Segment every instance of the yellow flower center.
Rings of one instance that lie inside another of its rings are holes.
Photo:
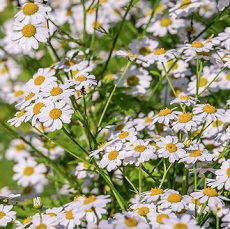
[[[33,113],[36,115],[40,113],[41,108],[45,106],[45,104],[41,102],[40,102],[36,104],[35,104],[33,108]]]
[[[27,101],[33,98],[35,95],[33,92],[31,92],[25,97],[25,101]]]
[[[205,46],[203,45],[202,42],[195,41],[193,42],[192,43],[192,47],[195,48],[201,48]]]
[[[203,107],[203,111],[209,114],[212,114],[216,112],[216,108],[213,106],[209,104],[207,104]]]
[[[156,222],[160,224],[164,224],[163,221],[163,219],[166,219],[170,217],[166,214],[162,214],[164,213],[160,214],[156,217]]]
[[[166,109],[161,109],[159,113],[159,116],[166,116],[172,113],[172,110],[168,108],[164,108]]]
[[[230,178],[230,169],[229,167],[226,171],[227,176]]]
[[[100,22],[96,21],[97,22],[92,22],[92,27],[96,29],[99,29],[102,25]]]
[[[137,58],[137,55],[130,52],[127,53],[128,57],[135,58]]]
[[[143,145],[137,145],[136,147],[135,145],[134,151],[142,153],[143,152],[147,149],[147,147]]]
[[[190,121],[191,119],[192,121],[192,116],[190,112],[187,112],[187,113],[180,115],[178,119],[178,122],[182,123],[186,123]]]
[[[53,108],[49,113],[49,116],[53,119],[55,120],[61,117],[62,113],[62,111],[61,110],[57,108]]]
[[[32,24],[29,24],[25,25],[22,29],[22,33],[24,37],[28,37],[29,38],[35,35],[36,33],[36,27]]]
[[[105,75],[103,78],[104,81],[110,81],[114,80],[114,76],[111,74],[107,74],[109,75]]]
[[[89,197],[84,200],[84,204],[86,205],[95,201],[96,201],[96,197],[93,195]]]
[[[150,48],[146,46],[142,46],[139,50],[139,54],[143,55],[144,56],[149,55],[151,52]]]
[[[89,212],[92,212],[93,210],[91,208],[83,211],[87,212],[85,213]]]
[[[26,176],[31,176],[34,172],[34,168],[30,166],[27,166],[24,170],[23,174]]]
[[[15,148],[17,152],[20,151],[24,150],[25,149],[25,145],[22,143],[20,143],[16,145]]]
[[[166,27],[172,24],[172,20],[169,18],[162,18],[160,22],[160,23],[162,27]]]
[[[86,76],[82,75],[75,77],[75,80],[81,82],[86,81],[87,80]]]
[[[191,0],[182,0],[180,4],[180,8],[183,9],[187,8],[191,3]]]
[[[117,150],[115,150],[111,151],[108,155],[108,159],[111,161],[114,160],[118,157],[119,153]]]
[[[129,132],[128,131],[125,131],[121,132],[119,135],[118,133],[118,138],[121,139],[123,139],[127,137],[128,135],[129,137]]]
[[[230,81],[230,74],[229,72],[226,76],[226,80]]]
[[[215,128],[220,126],[224,123],[220,120],[216,120],[218,121],[214,121],[211,125]]]
[[[139,78],[135,75],[131,75],[129,76],[128,76],[126,80],[128,85],[131,86],[137,86],[139,82]]]
[[[51,217],[53,217],[57,216],[57,214],[53,212],[51,212],[47,214]]]
[[[191,198],[192,203],[199,206],[201,205],[200,200],[198,199]]]
[[[39,9],[39,7],[34,3],[28,3],[23,7],[22,11],[23,9],[23,14],[28,15],[26,16],[30,16],[36,13]]]
[[[181,95],[180,98],[180,100],[185,101],[190,100],[190,96],[185,95],[187,96]]]
[[[165,5],[163,4],[159,4],[155,10],[155,14],[159,14],[161,12],[165,9]]]
[[[52,96],[56,96],[61,94],[63,91],[60,87],[55,87],[51,89],[50,93]]]
[[[144,120],[145,123],[151,123],[152,119],[152,117],[145,117]]]
[[[45,79],[45,77],[41,75],[37,76],[34,80],[34,84],[37,86],[41,85],[44,81]]]
[[[173,143],[170,143],[166,144],[166,150],[170,153],[175,153],[177,150],[177,146]]]
[[[200,77],[199,87],[203,87],[207,85],[208,81],[206,78],[202,77],[201,79]]]
[[[150,211],[148,207],[140,207],[142,208],[138,208],[138,213],[140,216],[144,216],[148,214]]]
[[[3,66],[0,71],[0,74],[4,74],[8,73],[8,68],[5,66]]]
[[[27,217],[23,222],[22,224],[24,225],[32,221],[32,217]]]
[[[105,141],[105,142],[99,145],[98,146],[97,148],[99,149],[106,145],[107,143],[107,141]]]
[[[176,64],[174,60],[171,60],[167,62],[168,68],[173,70],[177,70],[179,66],[177,62]],[[173,67],[172,68],[172,66],[173,66]]]
[[[159,55],[167,53],[166,52],[164,48],[162,48],[154,50],[154,55]]]
[[[202,155],[202,151],[200,150],[196,150],[192,151],[190,154],[189,152],[189,157],[198,157]]]
[[[73,15],[73,12],[70,8],[69,11],[68,9],[65,15],[65,16],[69,17]]]
[[[204,195],[211,197],[219,196],[218,195],[218,194],[216,190],[210,187],[206,188],[203,190]]]
[[[174,225],[173,228],[174,229],[188,229],[188,227],[183,223],[178,223]]]
[[[77,63],[73,60],[66,60],[64,63],[64,65],[71,66],[75,65]]]
[[[46,225],[42,223],[42,224],[39,225],[34,228],[36,229],[44,229],[48,227]]]
[[[18,97],[24,94],[25,93],[21,90],[17,90],[19,91],[15,91],[14,94],[15,97]]]
[[[26,112],[27,111],[23,110],[21,111],[15,115],[17,116],[15,117],[19,118],[23,116]]]
[[[182,198],[183,197],[179,194],[175,193],[171,194],[170,194],[167,199],[168,201],[172,203],[176,203],[181,202]]]
[[[1,219],[6,216],[5,212],[1,211],[0,212],[0,219]]]
[[[69,220],[73,219],[73,215],[72,210],[70,210],[66,212],[66,219]]]
[[[138,221],[136,219],[132,218],[126,218],[125,221],[126,226],[131,227],[136,227],[138,225]]]
[[[160,195],[158,194],[163,194],[163,190],[159,188],[151,188],[150,193],[151,191],[151,196]]]

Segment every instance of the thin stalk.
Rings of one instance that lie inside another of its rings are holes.
[[[86,32],[86,25],[87,15],[87,11],[85,5],[85,0],[81,0],[83,9],[83,43],[86,44],[87,33]],[[86,58],[85,47],[84,49],[84,55]]]
[[[161,83],[163,79],[163,77],[161,77],[158,82],[153,89],[146,100],[146,101],[150,101],[150,100],[159,86]]]
[[[116,35],[113,40],[112,46],[109,53],[107,60],[104,66],[100,75],[103,76],[105,71],[106,71],[107,68],[109,63],[112,56],[112,54],[116,45],[118,39],[122,29],[127,16],[129,11],[130,11],[131,8],[134,1],[135,0],[131,0],[127,8],[126,9],[124,16],[122,18],[121,24]]]
[[[116,89],[119,85],[125,76],[132,62],[130,61],[128,61],[128,62],[123,73],[122,74],[122,75],[117,83],[118,84],[115,84],[113,89],[107,101],[103,110],[102,114],[98,123],[98,126],[99,128],[103,120],[105,114],[107,110],[109,104]]]
[[[220,219],[216,214],[216,229],[219,229],[220,227]]]
[[[188,186],[188,177],[189,173],[188,172],[188,168],[187,170],[185,167],[183,176],[182,189],[182,193],[183,195],[187,194]]]
[[[200,75],[200,63],[199,56],[197,53],[196,58],[196,98],[200,97],[199,96],[199,92],[200,80],[201,73]]]
[[[164,172],[161,182],[159,186],[159,188],[161,188],[163,184],[168,172],[172,165],[172,162],[169,166],[167,170],[165,159],[163,162],[164,170]]]
[[[94,49],[93,48],[96,36],[96,30],[95,28],[91,39],[90,46],[90,50]],[[97,25],[98,16],[99,6],[97,7],[96,11],[95,18],[95,25]],[[98,6],[99,4],[101,2],[99,0],[97,2]]]
[[[139,169],[139,194],[141,197],[142,189],[142,165],[140,162]]]
[[[119,168],[119,169],[123,176],[126,180],[132,187],[137,194],[138,192],[138,191],[135,186],[128,177],[128,176],[125,175],[123,171]]]

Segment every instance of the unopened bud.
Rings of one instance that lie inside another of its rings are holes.
[[[189,140],[191,139],[186,138],[183,143],[186,148],[187,148],[191,145],[192,141],[193,140]]]
[[[39,197],[35,197],[37,198],[33,198],[33,208],[37,209],[41,209],[43,204],[42,203],[41,198]]]

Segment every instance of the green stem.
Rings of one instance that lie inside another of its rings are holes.
[[[141,197],[142,189],[142,165],[140,162],[139,169],[139,194]]]
[[[200,97],[199,96],[200,79],[201,75],[201,61],[199,60],[199,56],[197,53],[196,58],[196,98]]]
[[[172,165],[172,162],[169,166],[167,170],[166,163],[166,162],[167,161],[163,160],[164,172],[161,182],[159,186],[159,188],[161,188],[163,184],[168,172]]]
[[[220,227],[220,219],[216,214],[216,229],[219,229]]]
[[[96,33],[96,29],[95,28],[91,39],[90,46],[90,50],[92,50],[95,42]],[[99,7],[97,7],[95,17],[95,26],[97,24],[98,16]],[[100,2],[100,1],[98,0],[97,3],[98,6]]]
[[[182,185],[182,193],[183,195],[187,194],[188,186],[188,178],[189,172],[188,174],[188,169],[184,168],[183,180]]]
[[[109,104],[116,89],[119,85],[125,76],[125,75],[129,68],[132,62],[130,61],[129,60],[122,75],[117,83],[118,84],[115,84],[113,89],[107,101],[103,110],[102,114],[98,123],[98,126],[99,128],[103,120],[105,114],[107,110]]]
[[[125,175],[123,171],[119,168],[119,169],[123,176],[126,180],[132,187],[137,194],[138,192],[138,191],[135,186],[128,177],[128,176]]]
[[[197,189],[197,183],[198,185],[197,180],[197,162],[195,162],[194,167],[194,191],[198,190]]]
[[[122,18],[121,24],[116,35],[113,40],[112,46],[109,53],[107,60],[104,66],[100,75],[101,75],[102,78],[107,68],[111,58],[118,39],[124,24],[126,18],[128,14],[128,13],[130,10],[134,1],[135,0],[131,0],[127,8],[126,9],[124,16]]]
[[[86,25],[87,15],[87,11],[85,5],[85,0],[81,0],[83,9],[83,43],[86,44],[86,39],[87,35],[86,30]],[[85,48],[84,50],[84,54],[85,58],[86,58]]]

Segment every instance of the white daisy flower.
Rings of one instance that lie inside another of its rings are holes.
[[[142,195],[143,198],[142,201],[148,203],[156,203],[164,194],[164,190],[160,188],[151,188],[151,190],[149,191],[143,192]]]
[[[184,27],[184,23],[185,24],[183,19],[178,19],[170,17],[162,17],[160,18],[152,23],[151,23],[147,29],[147,32],[149,32],[153,33],[154,36],[164,37],[168,33],[172,34],[176,34],[178,31],[180,27]]]
[[[25,86],[24,82],[23,85],[21,82],[17,82],[17,84],[15,81],[15,85],[14,83],[13,89],[10,90],[7,94],[8,95],[5,95],[7,99],[8,103],[12,104],[14,103],[18,103],[22,101],[25,95]]]
[[[68,229],[72,229],[76,226],[81,225],[82,221],[81,223],[80,219],[77,215],[78,209],[69,208],[64,210],[58,214],[58,219],[60,227],[63,227]]]
[[[59,214],[63,209],[63,207],[52,207],[54,208],[50,208],[46,209],[45,214],[52,218],[56,219],[56,221]]]
[[[10,126],[14,126],[13,125],[16,127],[20,126],[24,121],[26,117],[26,110],[23,110],[16,112],[15,116],[14,114],[15,117],[7,121],[9,124],[10,122]]]
[[[42,21],[46,20],[48,16],[47,17],[47,12],[51,11],[51,9],[50,7],[45,5],[41,3],[38,2],[40,1],[36,1],[34,2],[29,2],[22,5],[22,8],[14,17],[16,21],[22,21],[27,23],[31,20],[33,20],[37,19]]]
[[[93,86],[91,85],[95,85],[97,84],[96,79],[94,75],[90,75],[89,73],[85,72],[80,72],[76,74],[73,79],[68,80],[68,81],[72,87],[73,85],[76,91],[77,90],[81,90],[84,86],[84,88],[89,87]]]
[[[130,127],[132,128],[125,128],[120,132],[115,135],[115,139],[118,140],[123,141],[121,142],[131,141],[131,142],[136,140],[137,139],[136,134],[137,136],[137,132],[134,127]]]
[[[158,142],[157,140],[156,146],[158,147],[157,152],[158,157],[168,158],[170,163],[173,163],[181,158],[183,158],[185,155],[186,151],[183,149],[184,145],[183,143],[178,143],[178,138],[174,136],[168,136],[161,138]]]
[[[184,112],[177,112],[178,116],[178,119],[173,123],[172,124],[172,130],[175,130],[177,132],[181,130],[185,132],[195,128],[198,126],[198,122],[202,122],[202,119],[200,119],[196,117],[195,118],[191,112],[182,113]]]
[[[13,205],[6,205],[0,204],[0,226],[2,227],[6,227],[8,223],[14,221],[16,218],[16,213],[15,211],[11,211],[11,210],[13,207]]]
[[[62,128],[62,123],[70,123],[72,115],[74,112],[70,106],[65,103],[66,102],[62,100],[59,102],[47,102],[46,106],[41,108],[39,115],[38,114],[39,121],[43,123],[43,125],[49,128],[49,130],[53,132],[53,131],[58,130]]]
[[[17,20],[14,24],[13,28],[15,31],[14,35],[12,37],[12,41],[17,44],[19,48],[25,50],[25,52],[28,52],[32,49],[30,48],[37,49],[39,48],[38,42],[46,42],[49,36],[49,30],[43,26],[45,25],[39,21],[33,21],[29,23],[21,22],[17,22]]]
[[[74,175],[79,179],[83,179],[88,177],[92,177],[91,178],[95,176],[95,175],[88,164],[81,162],[79,162],[74,171]]]
[[[99,163],[99,167],[104,168],[106,167],[107,171],[111,172],[110,171],[115,169],[119,166],[120,166],[122,162],[121,163],[122,155],[121,153],[123,146],[124,145],[120,142],[121,143],[117,143],[115,146],[109,147],[108,146],[105,150],[106,153],[103,156],[100,162]]]
[[[16,107],[20,107],[20,109],[23,109],[29,105],[34,101],[38,99],[39,95],[39,93],[35,93],[31,91],[32,92],[27,92],[24,97],[24,98],[20,103],[16,104]]]
[[[112,223],[114,224],[114,229],[126,229],[130,228],[135,229],[149,229],[149,226],[144,218],[139,216],[139,215],[135,213],[136,214],[129,212],[124,212],[123,214],[119,213],[117,213],[115,214],[114,219]]]
[[[176,108],[171,109],[166,107],[166,108],[160,110],[158,114],[153,117],[152,124],[156,123],[154,122],[162,123],[166,125],[169,125],[169,122],[177,119],[177,117],[175,113],[172,111],[176,109]]]
[[[213,106],[209,104],[197,104],[193,110],[193,114],[200,118],[208,123],[213,121],[217,121],[219,118],[223,118],[225,114],[225,110],[223,109],[217,109]]]
[[[167,219],[164,220],[164,225],[160,228],[165,229],[174,229],[178,228],[195,229],[201,229],[201,228],[196,220],[191,218],[191,215],[185,214],[184,214],[180,217],[182,218],[175,218],[175,217]]]
[[[170,104],[180,103],[186,105],[186,106],[190,106],[196,104],[196,103],[198,100],[197,98],[193,97],[190,96],[184,93],[181,93],[178,97],[171,101]]]
[[[59,84],[56,82],[52,82],[54,83],[51,83],[45,87],[42,88],[40,95],[42,97],[47,101],[51,101],[64,100],[67,102],[70,100],[70,96],[74,94],[74,90],[72,89],[70,89],[70,85],[67,83],[63,84]]]
[[[218,8],[221,12],[222,11],[227,7],[230,5],[230,0],[219,0],[218,3]]]
[[[221,189],[223,188],[229,191],[230,189],[230,159],[224,161],[221,165],[220,169],[216,170],[215,173],[216,176],[214,182],[209,182],[208,185],[213,188]]]
[[[58,222],[55,217],[51,217],[48,215],[47,215],[36,213],[32,218],[32,222],[30,223],[32,223],[29,228],[29,229],[40,228],[55,229],[57,227],[58,223]]]
[[[215,37],[221,41],[221,46],[224,46],[227,50],[230,49],[230,42],[229,44],[230,40],[230,27],[226,27],[228,28],[225,28],[224,32],[219,33],[217,37]],[[226,0],[228,1],[230,0]]]
[[[116,52],[116,56],[120,57],[124,57],[130,60],[130,61],[134,61],[134,59],[137,63],[137,59],[140,61],[144,61],[144,59],[140,58],[142,57],[137,54],[132,53],[124,50],[119,50],[117,51]]]
[[[140,131],[146,128],[150,129],[150,123],[151,125],[152,121],[152,120],[154,116],[154,112],[152,111],[150,112],[149,112],[147,116],[143,116],[145,115],[142,113],[138,116],[140,117],[133,120],[135,123],[135,129],[138,131]],[[153,128],[151,128],[151,129],[155,129]]]
[[[201,1],[195,0],[178,0],[177,4],[169,10],[170,14],[169,15],[173,17],[180,17],[187,16],[191,13],[198,10],[199,8],[203,3]]]
[[[184,157],[185,158],[180,159],[179,162],[186,162],[188,164],[194,164],[198,161],[200,161],[205,162],[203,161],[209,162],[213,160],[214,156],[214,155],[209,153],[204,147],[203,145],[192,144],[189,148],[186,148],[186,150],[190,153],[185,154]]]
[[[224,206],[225,205],[223,201],[223,200],[228,201],[230,201],[230,199],[227,198],[223,196],[217,194],[219,193],[216,190],[216,189],[209,187],[208,187],[201,190],[197,191],[190,194],[194,199],[199,199],[200,201],[200,203],[206,203],[207,201],[207,205],[210,206],[216,205],[220,205]]]
[[[30,92],[35,92],[35,93],[40,91],[42,87],[43,88],[44,88],[49,84],[57,81],[57,77],[55,76],[55,72],[54,70],[50,70],[50,68],[39,68],[37,72],[33,75],[33,78],[29,80],[26,84],[26,90]]]
[[[155,211],[156,213],[156,204],[155,206],[152,202],[151,204],[147,203],[141,204],[143,203],[137,203],[130,206],[130,207],[133,211],[139,215],[139,216],[146,217],[149,219],[149,217],[151,217],[152,213],[153,215]]]
[[[13,169],[15,173],[13,176],[13,180],[16,180],[18,184],[24,187],[26,187],[30,185],[34,185],[42,180],[46,180],[45,173],[47,170],[44,164],[38,164],[31,158],[26,159],[28,160],[22,159],[18,162],[18,163],[14,165]]]
[[[184,209],[187,209],[187,205],[188,201],[187,198],[189,197],[180,195],[178,191],[172,190],[168,190],[163,194],[165,195],[161,196],[161,200],[158,202],[158,206],[162,209],[172,209],[172,211],[180,212],[181,211]]]

